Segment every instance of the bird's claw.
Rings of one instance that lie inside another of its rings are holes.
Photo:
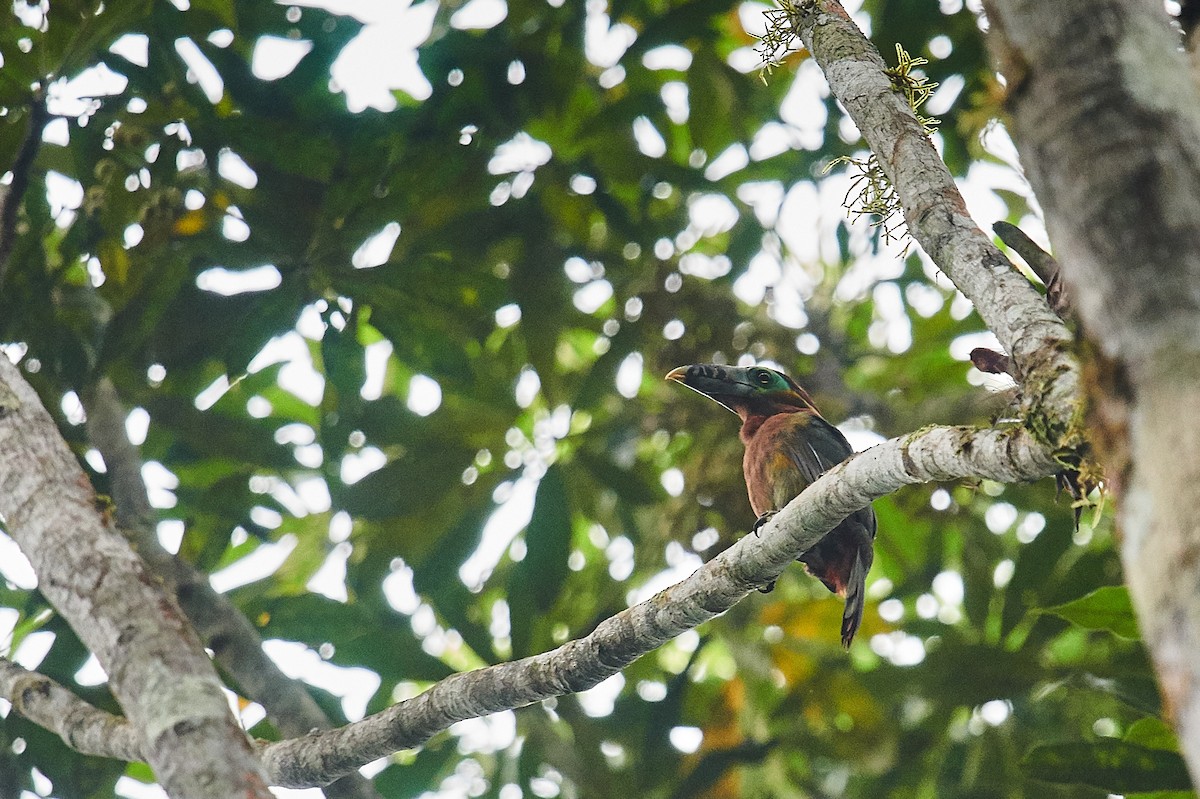
[[[760,528],[766,524],[778,511],[770,510],[759,516],[752,527],[751,532],[758,538]],[[758,591],[765,594],[772,592],[776,583],[775,579],[770,582],[758,587]]]
[[[771,510],[765,512],[757,518],[750,531],[758,537],[760,528],[766,524],[779,511]]]

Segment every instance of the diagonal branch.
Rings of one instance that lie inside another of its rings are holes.
[[[113,526],[97,509],[95,492],[38,397],[9,358],[0,355],[0,512],[6,529],[34,566],[41,592],[71,626],[109,675],[109,687],[141,735],[157,777],[169,795],[195,797],[218,796],[269,797],[261,769],[246,737],[231,714],[212,664],[177,606]]]
[[[905,485],[977,477],[1006,482],[1038,479],[1056,471],[1054,459],[1022,428],[932,427],[885,442],[851,458],[821,477],[762,528],[759,536],[745,537],[681,582],[601,623],[592,633],[544,654],[448,677],[420,695],[353,724],[259,747],[270,783],[287,787],[307,787],[328,783],[377,758],[420,745],[455,722],[515,708],[592,687],[683,632],[727,611],[759,586],[769,582],[850,513]]]
[[[682,582],[600,624],[592,634],[541,655],[447,678],[425,693],[357,723],[335,730],[266,746],[262,757],[274,783],[296,787],[322,783],[376,758],[418,745],[456,721],[523,706],[555,696],[588,689],[681,633],[726,611],[756,588],[772,580],[848,514],[903,485],[968,477],[986,477],[1006,482],[1047,476],[1056,468],[1050,456],[1020,427],[1004,430],[939,427],[893,439],[851,459],[818,480],[760,531],[761,537],[743,539]]]
[[[88,437],[104,458],[116,507],[116,520],[152,571],[159,575],[177,598],[184,613],[217,661],[235,680],[248,697],[261,704],[282,736],[295,737],[330,727],[332,723],[301,682],[285,675],[263,649],[261,635],[229,598],[213,589],[205,574],[161,548],[155,533],[155,514],[149,502],[142,474],[142,459],[138,448],[129,441],[125,426],[126,411],[111,380],[101,376],[85,394]],[[371,783],[354,774],[327,787],[326,794],[342,799],[378,797]]]
[[[1051,448],[1079,446],[1072,422],[1079,393],[1078,367],[1071,352],[1072,338],[1061,320],[972,219],[954,181],[904,96],[894,88],[883,59],[836,0],[794,0],[787,21],[792,33],[802,40],[823,70],[832,91],[859,128],[897,192],[910,233],[970,302],[1013,360],[1015,376],[1021,386],[1025,410],[1035,434]]]
[[[552,697],[587,690],[678,635],[730,609],[750,592],[774,579],[801,553],[808,550],[847,515],[906,485],[978,476],[1004,482],[1039,479],[1056,471],[1054,459],[1022,428],[931,427],[883,443],[856,455],[823,475],[760,529],[760,536],[746,536],[681,582],[601,623],[592,634],[540,655],[448,677],[420,695],[345,727],[267,746],[262,755],[271,778],[290,788],[320,783],[376,758],[417,746],[457,721],[521,707]]]
[[[745,537],[679,583],[601,623],[592,633],[547,653],[448,677],[417,696],[350,725],[259,747],[271,785],[299,788],[324,785],[378,758],[416,747],[456,722],[588,689],[685,631],[727,611],[762,584],[769,582],[849,514],[904,485],[979,476],[1003,482],[1038,479],[1055,472],[1055,459],[1022,428],[931,427],[876,445],[830,470],[777,514],[756,536]],[[125,757],[112,750],[107,756]]]

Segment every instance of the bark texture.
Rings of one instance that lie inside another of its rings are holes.
[[[1144,0],[1061,0],[1053,4],[1024,0],[994,0],[990,3],[991,43],[1007,80],[1014,130],[1023,163],[1046,213],[1047,225],[1080,318],[1097,355],[1089,366],[1093,424],[1111,483],[1118,493],[1122,559],[1141,625],[1193,780],[1200,782],[1200,526],[1195,511],[1200,498],[1200,304],[1200,95],[1161,3]]]
[[[983,320],[1014,359],[1026,368],[1045,342],[1069,341],[1068,332],[1046,303],[972,219],[952,177],[907,102],[884,71],[889,67],[837,2],[825,0],[794,22],[797,34],[823,69],[831,89],[858,127],[896,189],[910,234],[973,304]]]
[[[81,753],[130,761],[145,761],[147,757],[146,747],[134,727],[124,719],[92,706],[52,679],[24,668],[4,658],[0,658],[0,695],[11,702],[16,712],[59,736],[67,746]]]
[[[39,580],[39,589],[71,626],[108,673],[110,688],[140,735],[157,778],[171,797],[271,797],[247,738],[231,714],[211,662],[177,606],[98,507],[92,487],[37,396],[7,357],[0,356],[0,512],[7,530],[32,563]]]
[[[1070,333],[1041,296],[970,217],[958,187],[911,108],[885,72],[887,65],[836,0],[820,0],[797,4],[798,12],[788,23],[821,66],[833,92],[859,128],[897,192],[911,236],[968,299],[1014,361],[1013,377],[1021,384],[1023,410],[1035,435],[1052,450],[1071,449],[1079,443],[1072,422],[1079,395],[1079,370],[1072,353]]]
[[[283,738],[298,737],[316,729],[330,728],[330,720],[300,681],[287,677],[266,654],[258,631],[227,597],[212,589],[207,576],[162,548],[156,536],[156,515],[150,504],[142,475],[143,460],[137,447],[130,442],[125,428],[126,411],[112,381],[102,376],[85,395],[88,437],[104,458],[116,508],[116,520],[148,566],[175,595],[189,621],[224,670],[233,677],[242,693],[261,704]],[[379,796],[370,783],[355,773],[326,787],[326,795],[338,799],[369,799]]]

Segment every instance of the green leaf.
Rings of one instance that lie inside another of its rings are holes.
[[[471,454],[453,446],[434,447],[430,446],[398,459],[349,486],[330,486],[338,504],[355,516],[375,521],[417,513],[431,506],[430,497],[442,497],[451,489],[461,484],[461,474],[471,460]]]
[[[706,51],[694,58],[691,69],[691,77],[695,89],[689,96],[692,109],[689,121],[689,127],[696,144],[714,156],[722,151],[736,140],[741,121],[736,114],[729,111],[742,106],[734,79],[741,77],[719,58]]]
[[[526,555],[511,573],[508,585],[513,649],[514,655],[523,656],[532,652],[533,631],[537,617],[549,610],[558,596],[569,573],[567,562],[570,551],[571,531],[571,514],[562,465],[556,464],[549,468],[538,487],[531,519],[525,533]]]
[[[1147,717],[1138,720],[1131,725],[1124,736],[1124,740],[1129,743],[1152,749],[1175,752],[1179,751],[1178,740],[1173,730],[1159,718]]]
[[[576,456],[579,463],[593,476],[597,483],[614,491],[622,501],[635,505],[650,505],[660,500],[664,494],[661,486],[645,479],[632,469],[624,469],[618,466],[607,457],[602,457],[586,451],[580,451]]]
[[[564,259],[562,252],[553,246],[550,240],[530,238],[524,248],[523,256],[514,265],[509,285],[522,312],[519,328],[522,333],[529,361],[538,374],[543,394],[551,404],[559,399],[556,388],[559,378],[555,353],[557,342],[567,317],[574,315],[574,309],[560,280],[547,279]]]
[[[393,763],[372,781],[381,796],[409,797],[422,795],[431,786],[437,786],[439,777],[449,770],[449,764],[456,761],[457,749],[450,743],[444,742],[439,745],[427,745],[415,753],[409,762]]]
[[[1031,542],[1024,545],[1020,550],[1012,579],[1004,590],[1004,604],[1002,616],[1002,631],[1005,636],[1014,629],[1031,609],[1046,604],[1046,592],[1060,581],[1053,579],[1055,570],[1059,565],[1065,553],[1072,548],[1072,524],[1052,517],[1046,529]],[[1057,599],[1067,598],[1060,595]]]
[[[61,59],[55,71],[62,77],[72,77],[97,56],[99,50],[121,36],[129,25],[145,16],[149,3],[145,0],[120,4],[80,4],[73,9],[71,3],[56,3],[51,6],[50,32],[46,39],[52,59]],[[69,8],[61,16],[58,11],[63,5]]]
[[[1123,638],[1132,639],[1141,638],[1127,588],[1120,586],[1109,586],[1100,588],[1090,594],[1068,603],[1045,609],[1044,612],[1051,613],[1087,629],[1108,631]]]
[[[1157,684],[1151,675],[1143,672],[1124,675],[1118,678],[1102,676],[1086,672],[1074,674],[1060,684],[1085,691],[1102,694],[1115,699],[1142,714],[1154,716],[1161,714],[1162,710],[1161,697]]]
[[[275,425],[267,421],[234,415],[233,399],[239,393],[235,387],[222,398],[223,402],[206,411],[198,411],[194,404],[182,398],[170,396],[149,396],[145,405],[159,425],[172,435],[172,443],[179,455],[191,461],[205,456],[227,461],[236,461],[260,467],[289,468],[295,463],[291,453],[274,440]]]
[[[408,619],[398,614],[370,607],[364,602],[340,603],[315,594],[274,597],[255,597],[258,587],[248,586],[235,592],[235,597],[242,609],[250,619],[257,621],[265,638],[272,637],[301,642],[315,649],[327,641],[335,645],[334,663],[344,666],[363,666],[383,675],[398,671],[406,679],[425,681],[441,679],[454,671],[423,651]]]
[[[31,615],[24,616],[14,627],[6,644],[6,652],[16,652],[24,640],[28,635],[41,629],[53,616],[53,612],[46,607]]]
[[[470,616],[474,606],[472,594],[459,578],[458,571],[462,564],[479,545],[483,527],[495,507],[489,498],[466,510],[458,521],[441,535],[436,544],[425,557],[412,564],[414,589],[427,600],[449,625],[460,633],[464,640],[481,659],[491,662],[498,661],[488,629]]]
[[[1028,753],[1021,764],[1031,778],[1050,783],[1087,785],[1117,793],[1141,791],[1183,790],[1192,787],[1184,761],[1178,754],[1155,749],[1146,748],[1115,740],[1104,740],[1093,743],[1067,743],[1038,746]]]
[[[542,611],[548,610],[554,602],[568,573],[567,560],[570,552],[571,530],[571,518],[567,489],[562,467],[556,464],[550,467],[538,486],[533,513],[525,533],[526,555],[518,571],[526,578],[536,607]]]

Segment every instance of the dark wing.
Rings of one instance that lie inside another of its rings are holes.
[[[783,442],[783,449],[802,477],[805,485],[811,484],[821,475],[853,454],[853,450],[846,438],[836,427],[817,415],[804,414],[806,423],[798,423],[791,426]],[[876,532],[876,520],[873,512],[869,506],[848,517],[862,525],[873,539]]]
[[[845,597],[846,601],[841,632],[843,645],[848,646],[861,622],[864,605],[865,578],[873,560],[872,542],[875,536],[877,524],[873,509],[868,506],[851,514],[814,546],[799,557],[810,574],[818,578],[832,591]],[[786,439],[785,453],[809,483],[854,453],[842,432],[818,416],[811,416],[806,424],[793,425]]]
[[[794,414],[796,422],[790,426],[783,442],[785,451],[808,484],[816,480],[819,476],[851,455],[853,451],[845,437],[838,429],[819,416],[812,414]]]

